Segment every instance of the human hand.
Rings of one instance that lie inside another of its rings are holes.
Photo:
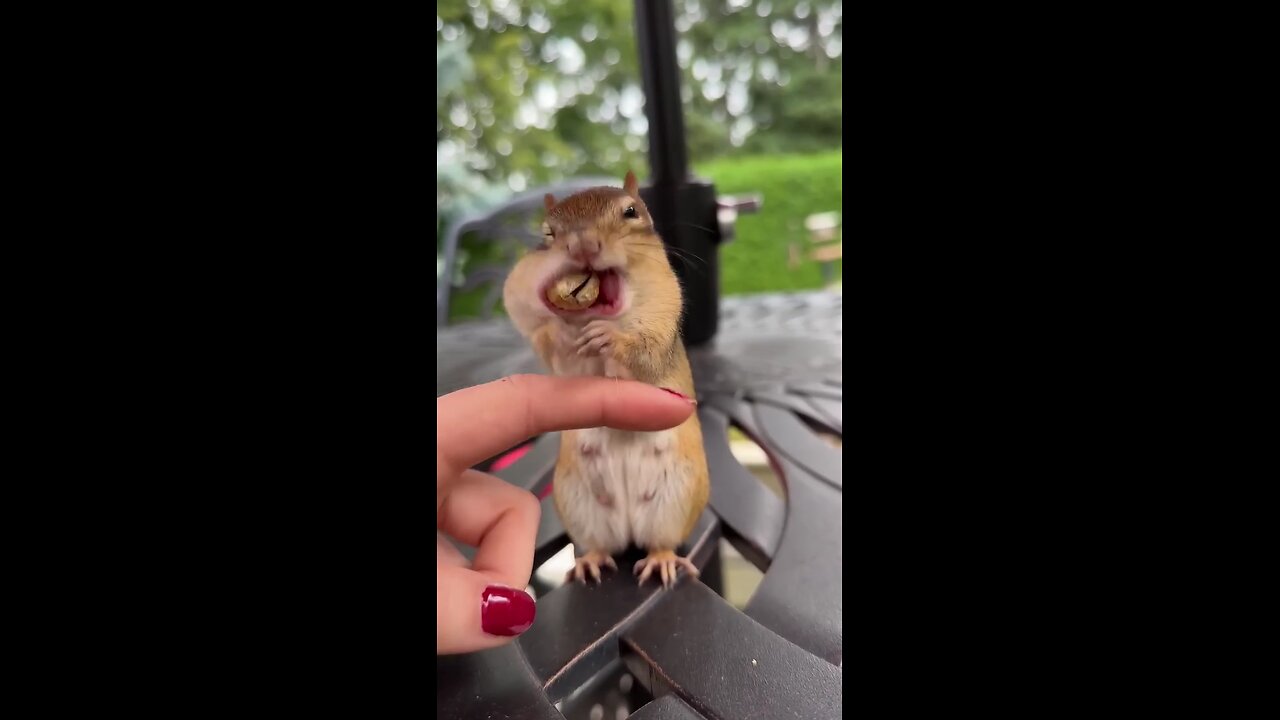
[[[532,437],[552,431],[603,426],[652,432],[677,426],[693,412],[693,404],[686,398],[647,384],[596,377],[562,377],[519,375],[437,397],[437,529],[441,533],[479,549],[469,567],[464,557],[439,533],[437,545],[437,654],[469,652],[503,645],[530,627],[536,611],[532,600],[523,590],[530,578],[541,506],[531,493],[470,467]]]

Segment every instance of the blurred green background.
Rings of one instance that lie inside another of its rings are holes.
[[[647,173],[647,129],[631,0],[446,0],[437,3],[437,246],[440,250],[444,228],[463,217],[495,207],[513,195],[567,178],[597,176],[621,178],[630,167],[644,180]],[[734,240],[720,251],[722,291],[728,294],[823,287],[820,265],[810,259],[792,263],[792,247],[811,250],[804,223],[808,216],[842,209],[842,3],[838,1],[780,0],[674,0],[689,157],[698,176],[712,180],[721,195],[759,194],[764,201],[760,213],[739,216]],[[470,266],[498,252],[495,248],[465,243],[455,283]],[[483,289],[453,296],[452,317],[473,316]],[[837,261],[833,278],[838,283],[842,269]]]
[[[842,152],[835,151],[827,153],[794,155],[731,156],[696,165],[697,174],[713,179],[718,192],[731,195],[760,192],[765,202],[760,212],[738,216],[734,241],[720,249],[721,288],[725,294],[806,289],[822,287],[819,264],[805,261],[796,268],[789,267],[789,244],[806,247],[804,219],[811,214],[840,210],[842,201]],[[837,262],[836,277],[840,277],[841,264]]]

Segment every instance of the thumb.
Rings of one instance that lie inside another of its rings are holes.
[[[532,598],[521,589],[509,587],[482,573],[460,566],[437,564],[437,655],[462,653],[502,646],[531,627],[536,613],[536,607]]]

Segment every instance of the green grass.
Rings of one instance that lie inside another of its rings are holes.
[[[721,195],[759,193],[763,198],[763,206],[757,214],[738,216],[735,240],[720,249],[721,286],[723,294],[733,294],[817,288],[822,286],[821,272],[817,263],[805,261],[797,269],[789,266],[788,244],[795,243],[806,249],[808,244],[803,222],[809,214],[842,210],[842,150],[809,155],[782,155],[727,157],[697,165],[696,170],[701,177],[712,180]],[[842,278],[842,263],[836,263],[835,279]]]

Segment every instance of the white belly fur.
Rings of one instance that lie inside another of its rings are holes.
[[[574,439],[579,462],[576,471],[582,476],[558,478],[555,486],[563,521],[573,541],[584,551],[622,552],[631,543],[645,549],[674,549],[684,538],[680,537],[688,510],[679,506],[688,503],[689,468],[675,451],[676,434],[674,430],[647,433],[598,428],[577,432]]]

